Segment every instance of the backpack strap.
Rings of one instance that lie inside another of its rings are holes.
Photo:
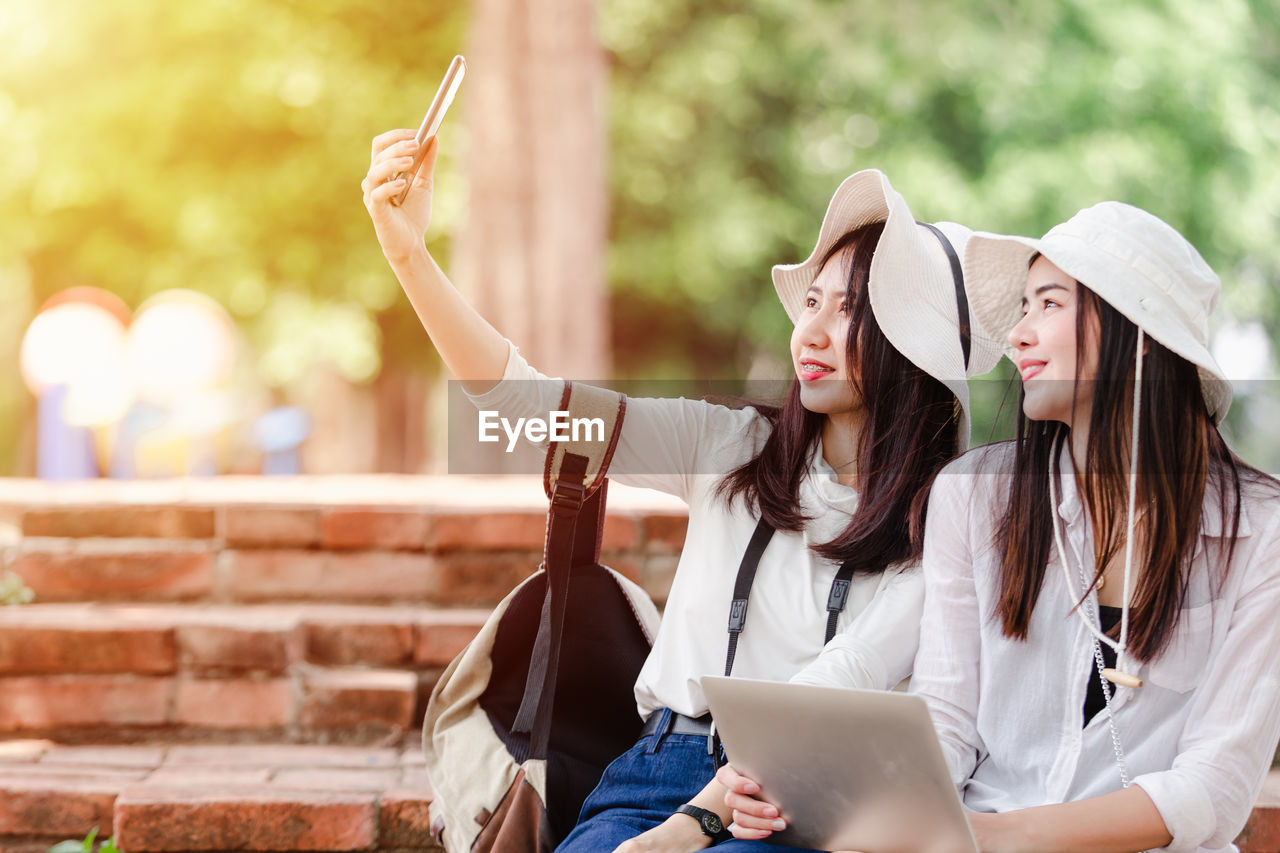
[[[601,428],[593,423],[587,430],[580,427],[576,439],[570,426],[570,441],[552,442],[548,450],[543,482],[550,500],[544,558],[546,591],[522,701],[511,731],[530,734],[529,758],[545,758],[549,743],[556,681],[571,570],[575,565],[597,563],[602,535],[607,491],[607,471],[621,431],[626,402],[624,395],[587,385],[567,383],[560,410],[568,412],[572,423],[580,419],[599,420]]]
[[[544,468],[544,489],[554,508],[556,500],[555,487],[559,482],[572,481],[574,486],[565,485],[561,501],[571,500],[577,496],[567,491],[575,486],[584,488],[583,500],[598,489],[605,477],[619,438],[626,405],[625,395],[591,385],[566,381],[560,404],[560,411],[569,412],[569,440],[550,442]],[[587,458],[585,473],[565,478],[560,475],[566,455],[577,455]]]

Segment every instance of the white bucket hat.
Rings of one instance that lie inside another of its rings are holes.
[[[773,266],[772,276],[779,298],[793,323],[800,316],[807,291],[819,273],[827,252],[846,233],[880,220],[886,223],[873,255],[867,291],[873,315],[889,342],[913,364],[941,382],[958,398],[962,411],[958,435],[959,450],[967,447],[970,435],[970,400],[967,378],[989,372],[1000,358],[1001,349],[996,340],[983,331],[983,324],[970,319],[960,259],[972,231],[961,225],[946,221],[931,225],[916,222],[905,201],[880,170],[870,169],[855,173],[842,182],[829,203],[813,253],[800,264]]]
[[[1037,252],[1089,289],[1162,345],[1197,366],[1207,407],[1215,422],[1220,422],[1231,405],[1231,383],[1208,349],[1208,317],[1216,304],[1221,288],[1219,279],[1187,239],[1158,217],[1128,204],[1110,201],[1084,209],[1067,221],[1054,227],[1041,239],[981,233],[973,234],[965,251],[964,271],[973,312],[983,327],[1006,343],[1006,351],[1016,361],[1015,349],[1006,342],[1010,332],[1021,318],[1021,301],[1031,257]]]

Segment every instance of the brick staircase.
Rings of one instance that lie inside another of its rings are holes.
[[[0,852],[34,853],[98,827],[126,852],[239,850],[434,850],[426,820],[431,791],[417,742],[426,700],[441,670],[475,633],[491,606],[535,567],[541,555],[546,501],[534,478],[367,478],[229,479],[159,483],[86,483],[54,486],[30,481],[0,481],[0,554],[38,596],[35,604],[0,610]],[[684,532],[684,508],[664,497],[612,487],[604,560],[664,599]]]
[[[43,853],[54,841],[82,837],[96,825],[125,851],[421,851],[438,849],[429,838],[427,812],[432,794],[417,742],[425,701],[441,670],[475,633],[489,608],[537,564],[543,542],[545,501],[536,479],[452,477],[257,479],[53,485],[0,479],[0,560],[36,591],[38,604],[0,610],[0,853]],[[603,561],[644,585],[661,604],[669,586],[687,522],[683,506],[662,496],[612,486]],[[1280,777],[1274,771],[1239,842],[1244,853],[1280,852]]]

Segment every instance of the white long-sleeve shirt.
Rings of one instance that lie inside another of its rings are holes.
[[[699,683],[703,675],[723,675],[728,642],[727,621],[736,573],[759,517],[738,500],[731,506],[714,493],[723,476],[754,456],[769,435],[769,423],[753,409],[736,409],[683,398],[628,398],[623,426],[608,475],[612,480],[677,495],[689,505],[688,529],[659,632],[634,689],[642,717],[663,706],[693,717],[706,713],[707,705]],[[846,527],[857,505],[857,491],[840,484],[818,448],[800,488],[802,511],[814,520],[799,534],[777,530],[761,558],[750,595],[746,625],[737,645],[733,675],[752,678],[881,689],[892,688],[909,674],[918,641],[923,585],[918,565],[894,567],[879,575],[854,577],[835,637],[824,647],[828,593],[838,565],[815,554],[809,545],[830,541]],[[503,417],[549,417],[559,406],[564,383],[538,374],[512,347],[503,380],[487,393],[470,397],[478,409],[500,411]]]
[[[1084,588],[1069,588],[1053,548],[1025,643],[1004,637],[997,617],[999,556],[994,547],[994,527],[1009,493],[1012,450],[1009,444],[980,449],[950,464],[937,478],[931,495],[923,561],[926,589],[922,636],[910,689],[927,701],[954,779],[969,810],[997,812],[1082,799],[1118,790],[1121,784],[1106,712],[1099,713],[1082,729],[1082,710],[1089,681],[1096,678],[1092,637],[1071,607]],[[1136,689],[1118,688],[1112,703],[1131,778],[1151,797],[1173,838],[1168,851],[1230,851],[1258,796],[1280,732],[1280,499],[1256,485],[1245,487],[1235,552],[1224,585],[1213,580],[1229,542],[1230,526],[1214,497],[1207,497],[1185,605],[1168,650],[1137,670],[1146,685]],[[1093,538],[1067,453],[1062,455],[1059,516],[1073,579],[1082,558],[1087,576],[1093,574]]]

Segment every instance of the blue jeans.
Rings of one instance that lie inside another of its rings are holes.
[[[675,809],[696,795],[714,776],[716,766],[707,751],[707,740],[703,736],[662,734],[641,737],[633,747],[609,765],[600,782],[584,803],[577,826],[557,849],[557,853],[611,853],[619,844],[662,823],[674,813]],[[716,846],[714,850],[741,853],[749,851],[805,851],[768,845],[763,842],[732,839]],[[653,712],[670,716],[668,708]]]

